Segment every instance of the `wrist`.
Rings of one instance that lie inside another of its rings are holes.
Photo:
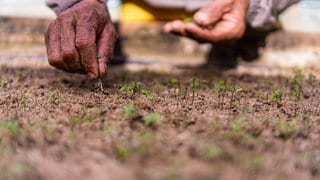
[[[49,8],[50,8],[58,15],[69,8],[83,0],[46,0],[46,3]],[[107,0],[93,0],[96,1],[106,4]]]

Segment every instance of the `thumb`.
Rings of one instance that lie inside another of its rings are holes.
[[[194,22],[201,26],[207,26],[212,25],[218,22],[226,12],[228,12],[232,10],[232,5],[233,7],[234,1],[232,0],[216,0],[210,3],[206,6],[198,11],[194,16]]]
[[[97,49],[98,53],[97,59],[98,59],[99,74],[99,78],[103,78],[106,74],[107,64],[111,59],[112,58],[114,49],[115,43],[118,37],[118,34],[115,29],[112,23],[108,23],[105,27],[98,40],[97,44],[98,50]]]

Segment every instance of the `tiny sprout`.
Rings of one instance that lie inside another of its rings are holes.
[[[301,83],[301,77],[297,76],[296,76],[292,78],[290,78],[288,79],[285,84],[287,87],[291,87],[296,85],[300,85]]]
[[[220,155],[221,155],[223,150],[217,145],[212,145],[211,147],[207,149],[204,155],[204,158],[208,160],[212,160],[216,158]]]
[[[227,88],[227,83],[225,81],[221,81],[215,86],[215,90],[221,92],[221,91],[225,91]]]
[[[117,158],[123,161],[127,159],[130,155],[130,151],[124,146],[116,146],[114,150]]]
[[[141,88],[143,84],[140,82],[132,82],[131,84],[131,88],[134,90],[140,89]]]
[[[292,97],[293,95],[296,99],[297,100],[299,101],[301,97],[301,95],[303,92],[302,88],[303,87],[300,86],[296,87],[296,88],[292,90]]]
[[[155,124],[160,124],[163,120],[163,118],[161,114],[157,113],[151,113],[143,117],[143,119],[145,123],[146,126],[151,126]]]
[[[316,85],[317,79],[313,74],[309,74],[308,79],[311,85],[314,86]]]
[[[133,94],[133,90],[130,86],[126,85],[124,85],[120,87],[120,91],[124,92],[127,97],[131,97]]]
[[[199,89],[201,86],[201,80],[197,78],[194,78],[190,79],[190,87],[193,89]]]
[[[19,124],[15,121],[9,120],[5,120],[7,121],[0,122],[0,129],[6,129],[10,131],[13,135],[17,135],[19,131]]]
[[[123,109],[124,115],[124,119],[129,119],[133,116],[134,106],[131,104],[124,106]]]
[[[271,97],[272,100],[278,102],[280,102],[282,100],[283,94],[280,90],[276,89],[278,90],[273,91]]]
[[[0,81],[0,87],[6,87],[8,83],[7,81]]]
[[[91,116],[87,115],[83,116],[82,120],[85,122],[91,122],[93,120]]]
[[[234,124],[233,122],[232,129],[233,131],[237,132],[241,132],[243,127],[243,124],[246,119],[245,117],[240,117]]]
[[[172,77],[169,81],[169,84],[174,85],[174,84],[178,84],[180,82],[179,79],[173,78]]]
[[[285,139],[288,139],[292,137],[299,129],[298,125],[297,125],[296,121],[288,121],[285,119],[277,119],[279,120],[275,121],[274,126],[275,135],[281,137]]]
[[[147,97],[148,99],[152,100],[154,97],[153,93],[150,91],[146,90],[142,90],[141,93]]]
[[[159,83],[155,83],[157,84],[154,84],[152,88],[154,89],[158,89],[162,88],[162,85]]]
[[[131,97],[135,95],[136,93],[140,93],[141,89],[141,87],[144,85],[140,82],[133,82],[129,85],[124,85],[120,87],[120,91],[124,92],[127,97]]]

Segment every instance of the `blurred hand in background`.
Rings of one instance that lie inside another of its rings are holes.
[[[197,12],[196,13],[193,18],[193,22],[186,23],[180,20],[176,20],[168,23],[163,27],[165,32],[173,33],[191,38],[201,42],[218,42],[237,39],[241,38],[244,34],[246,27],[246,17],[250,1],[251,0],[215,0]]]

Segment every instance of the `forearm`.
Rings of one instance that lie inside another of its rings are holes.
[[[247,16],[247,22],[249,23],[251,27],[256,28],[268,28],[274,24],[277,21],[278,15],[291,5],[298,2],[300,0],[251,0]]]
[[[64,11],[65,10],[69,8],[80,1],[82,0],[46,0],[46,2],[47,6],[51,8],[57,15]],[[107,0],[98,0],[104,3],[106,3]]]

